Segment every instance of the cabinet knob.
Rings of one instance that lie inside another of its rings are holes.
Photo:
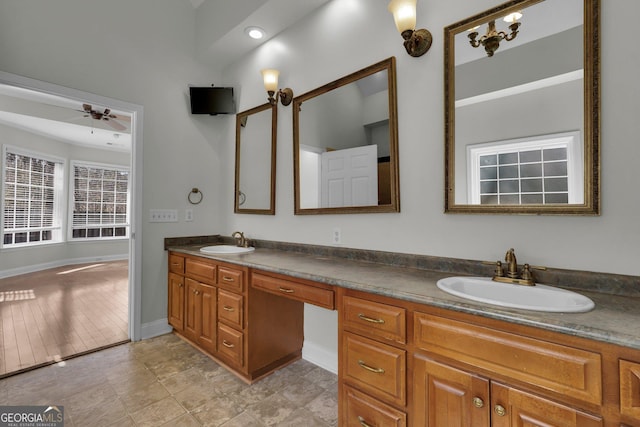
[[[200,293],[200,291],[196,290],[194,290],[194,294],[197,295],[201,294]]]
[[[365,420],[363,417],[359,416],[358,417],[358,421],[362,427],[371,427]]]
[[[474,397],[473,400],[473,405],[477,408],[483,408],[484,406],[484,402],[482,398],[478,397]]]
[[[179,283],[178,286],[178,287],[182,288],[184,286],[183,283]]]
[[[496,405],[494,409],[496,414],[501,417],[506,415],[506,409],[501,405]]]

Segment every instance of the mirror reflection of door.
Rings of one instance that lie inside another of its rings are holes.
[[[395,101],[395,83],[394,62],[392,58],[302,95],[294,99],[294,140],[296,151],[296,197],[296,213],[342,213],[353,212],[399,211],[399,201],[397,186],[397,139]]]
[[[378,184],[377,147],[372,145],[348,149],[327,151],[320,153],[301,147],[301,159],[304,163],[306,172],[301,178],[301,186],[309,196],[301,202],[301,207],[306,208],[356,206],[370,206],[378,203]]]

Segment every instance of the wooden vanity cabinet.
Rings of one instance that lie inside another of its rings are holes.
[[[573,427],[603,427],[602,418],[512,387],[485,378],[430,359],[419,354],[414,357],[415,362],[414,375],[414,426],[437,427],[454,425],[480,427],[550,426]]]
[[[205,350],[211,352],[215,352],[216,346],[216,331],[215,327],[216,307],[216,288],[212,286],[187,277],[185,280],[185,319],[183,333],[185,337],[196,343]]]
[[[352,426],[403,427],[407,425],[408,382],[406,308],[392,304],[391,300],[376,296],[341,290],[339,301],[339,418],[341,426]]]
[[[168,322],[177,332],[182,332],[184,327],[185,293],[184,283],[185,279],[183,275],[170,272],[168,278]]]
[[[261,292],[250,286],[250,268],[182,253],[169,252],[168,292],[168,319],[175,332],[228,368],[245,381],[250,383],[291,362],[300,358],[303,341],[303,303]]]

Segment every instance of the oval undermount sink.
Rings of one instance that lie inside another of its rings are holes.
[[[596,306],[591,299],[578,293],[542,284],[531,286],[518,285],[496,282],[486,277],[470,277],[456,276],[438,280],[437,287],[450,294],[480,302],[511,308],[548,312],[569,312],[573,313],[590,311]]]
[[[200,252],[207,254],[241,254],[251,252],[256,249],[253,247],[240,247],[232,245],[214,245],[212,246],[207,246],[200,249]]]

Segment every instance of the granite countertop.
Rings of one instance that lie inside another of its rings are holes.
[[[247,254],[207,255],[198,250],[205,245],[169,246],[168,249],[172,251],[193,255],[323,283],[433,306],[534,327],[632,348],[640,350],[640,298],[584,291],[578,291],[595,301],[595,309],[586,313],[551,313],[512,309],[476,302],[451,295],[437,288],[436,283],[440,278],[456,275],[451,273],[382,264],[371,262],[272,249],[259,248]]]

